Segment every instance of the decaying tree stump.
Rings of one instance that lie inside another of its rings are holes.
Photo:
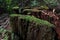
[[[33,16],[25,15],[16,15],[12,16],[13,15],[10,16],[11,26],[13,30],[14,34],[13,38],[14,36],[14,40],[55,40],[56,33],[55,32],[53,28],[56,27],[54,25],[44,20],[39,19]]]

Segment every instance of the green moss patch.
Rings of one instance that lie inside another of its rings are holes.
[[[50,27],[56,27],[54,25],[49,22],[45,20],[39,19],[33,16],[25,15],[15,14],[11,14],[10,17],[13,17],[18,16],[19,19],[25,19],[27,21],[34,22],[38,24],[43,25]]]

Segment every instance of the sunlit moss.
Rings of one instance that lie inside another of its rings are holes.
[[[16,6],[11,9],[20,9],[18,8],[20,7]]]
[[[11,14],[10,17],[20,16],[19,15],[19,14]]]
[[[41,25],[45,25],[49,27],[50,25],[50,27],[54,27],[55,26],[47,21],[40,19],[37,18],[33,16],[25,15],[15,14],[11,14],[10,17],[20,16],[17,18],[21,19],[25,19],[27,21],[34,22]]]
[[[34,22],[41,25],[45,25],[49,27],[50,25],[52,27],[53,26],[54,28],[53,24],[52,24],[47,21],[39,19],[33,16],[25,15],[27,16],[20,16],[21,19],[24,19],[28,21]]]

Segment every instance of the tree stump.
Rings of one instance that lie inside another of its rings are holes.
[[[10,18],[11,26],[15,36],[13,36],[14,38],[14,40],[56,40],[55,39],[56,34],[53,28],[56,27],[54,25],[44,20],[39,19],[33,16],[26,15],[22,15],[18,14],[20,15],[13,15],[15,16],[11,15]],[[16,38],[17,39],[15,39],[15,38]]]

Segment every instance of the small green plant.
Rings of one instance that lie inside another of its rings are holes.
[[[1,27],[0,26],[0,31],[1,35],[0,33],[1,37],[4,37],[3,38],[3,40],[8,40],[9,35],[7,34],[11,33],[12,35],[12,30],[7,30]],[[2,38],[1,38],[1,39],[2,39]]]
[[[56,0],[44,0],[45,3],[48,4],[49,7],[53,8],[57,6],[58,4],[59,6],[59,2]]]

